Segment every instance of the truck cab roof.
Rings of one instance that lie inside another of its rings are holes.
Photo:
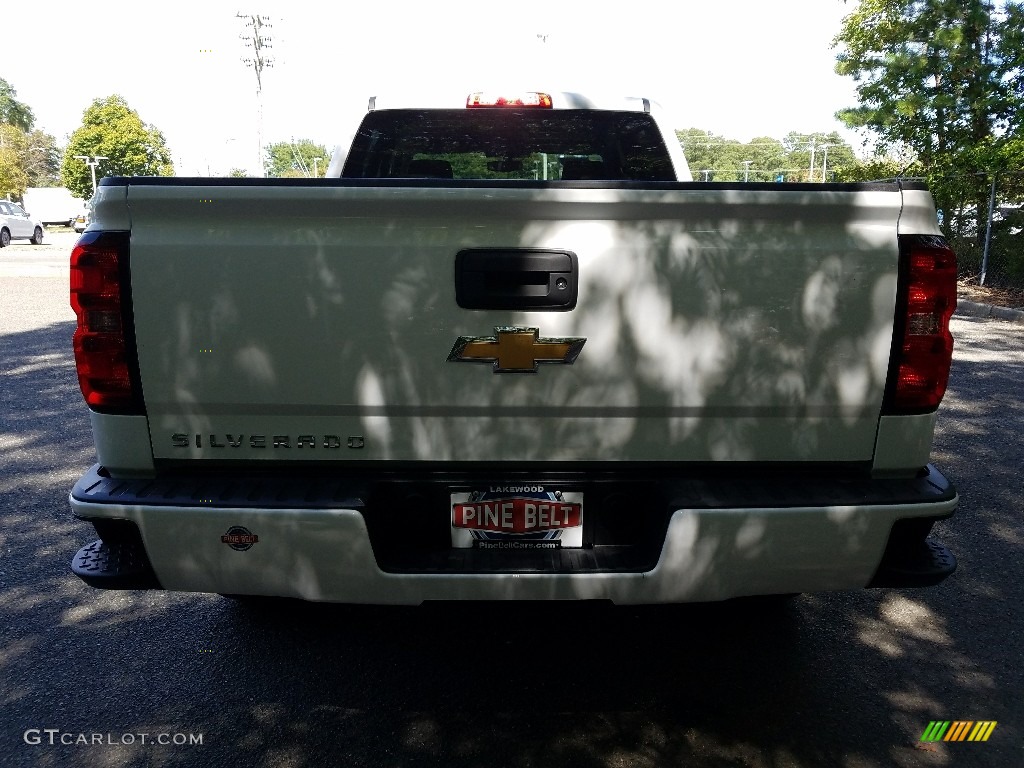
[[[516,107],[559,109],[577,109],[651,112],[661,107],[659,103],[647,97],[594,93],[584,94],[579,92],[494,89],[483,90],[429,91],[410,93],[394,92],[370,96],[367,111],[386,109],[453,109],[466,108],[473,96],[489,101],[501,101],[501,104],[479,104],[475,106],[493,108]],[[547,97],[545,104],[530,104],[534,97]]]
[[[509,178],[523,175],[513,170],[510,175],[498,173],[495,169],[522,165],[526,155],[551,156],[577,155],[600,161],[604,171],[587,170],[573,179],[692,181],[683,150],[657,102],[647,98],[582,94],[574,92],[504,90],[464,91],[375,97],[369,98],[367,113],[359,127],[336,147],[326,177],[391,178],[421,175],[407,167],[424,159],[449,161],[447,155],[472,135],[479,148],[492,142],[509,145],[509,152],[497,152],[493,145],[485,160],[490,170],[465,175],[455,174],[454,178]],[[570,176],[543,170],[534,177],[546,181],[568,180]],[[638,163],[623,159],[627,155],[636,160],[642,155],[658,154],[661,158],[654,169],[649,156]],[[424,133],[424,121],[446,121],[448,128],[437,126]],[[613,149],[617,159],[611,163],[601,155]],[[427,132],[433,136],[432,147],[422,143]],[[395,164],[395,155],[403,151],[408,155]],[[434,173],[430,176],[453,178],[451,173]],[[366,151],[383,155],[368,158]]]

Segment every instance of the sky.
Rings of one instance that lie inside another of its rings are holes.
[[[41,0],[5,3],[0,75],[34,111],[37,125],[64,145],[93,99],[118,94],[148,123],[163,131],[179,175],[219,175],[237,167],[255,174],[259,168],[260,125],[255,72],[241,61],[250,54],[240,36],[249,31],[237,14],[269,16],[273,66],[263,71],[263,143],[307,139],[333,149],[365,112],[369,97],[445,87],[473,92],[507,84],[531,90],[595,92],[647,97],[662,103],[678,129],[696,127],[735,139],[837,130],[858,149],[861,140],[835,119],[835,111],[856,104],[852,80],[835,75],[831,42],[854,3],[841,0],[730,0],[633,1],[613,4],[564,0],[501,2],[434,0],[328,4],[320,0],[254,1],[179,0],[175,3]]]

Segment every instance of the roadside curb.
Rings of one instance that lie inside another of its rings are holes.
[[[974,302],[958,298],[956,309],[956,315],[983,318],[991,318],[1024,324],[1024,310],[1012,309]]]

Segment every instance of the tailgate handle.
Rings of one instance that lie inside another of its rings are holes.
[[[577,300],[578,262],[576,254],[568,250],[514,249],[478,249],[464,250],[457,253],[455,263],[456,300],[459,306],[466,309],[491,309],[543,311],[567,311],[574,308]]]

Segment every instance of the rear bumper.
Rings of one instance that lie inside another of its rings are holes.
[[[602,560],[525,561],[521,568],[452,559],[441,553],[422,568],[397,567],[382,554],[381,538],[357,486],[339,482],[263,481],[258,492],[238,478],[180,478],[164,481],[117,481],[106,477],[96,466],[76,484],[69,498],[76,517],[92,521],[110,546],[142,548],[128,559],[136,569],[128,578],[110,578],[94,565],[89,584],[117,588],[155,586],[173,590],[283,596],[318,601],[414,605],[426,600],[565,599],[604,599],[623,604],[711,601],[747,595],[854,589],[869,586],[923,586],[939,582],[956,568],[950,553],[938,557],[926,538],[933,521],[951,516],[957,505],[956,489],[932,467],[913,480],[858,481],[836,485],[823,494],[808,487],[805,476],[753,481],[745,476],[713,481],[691,478],[668,482],[662,489],[667,512],[650,562]],[[822,503],[807,503],[815,495]]]

